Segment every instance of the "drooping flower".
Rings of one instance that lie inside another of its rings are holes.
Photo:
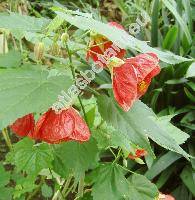
[[[115,60],[113,57],[111,60],[108,65],[108,66],[111,71],[113,88],[114,96],[116,100],[120,106],[124,111],[128,111],[136,100],[145,94],[150,84],[153,77],[160,73],[160,66],[158,65],[159,61],[158,57],[155,54],[151,53],[146,53],[148,54],[141,54],[135,57],[126,59],[127,60],[123,61],[117,58]],[[115,61],[116,62],[113,62],[113,58]]]
[[[139,158],[143,157],[147,155],[147,151],[143,149],[138,149],[135,151],[135,155],[134,155],[130,153],[128,156],[128,158],[132,159],[133,160],[137,158]]]
[[[122,59],[125,55],[126,54],[126,50],[118,47],[111,41],[107,38],[104,36],[97,33],[91,32],[90,38],[89,49],[87,53],[86,59],[89,60],[90,57],[94,62],[100,61],[103,67],[106,67],[107,63],[107,60],[112,57],[117,57]],[[124,30],[124,28],[119,24],[115,22],[110,22],[109,25],[115,27],[119,29]]]
[[[73,108],[70,108],[62,110],[58,113],[57,114],[54,110],[50,109],[40,117],[35,126],[35,130],[34,131],[30,136],[32,138],[38,140],[44,141],[48,143],[59,143],[65,141],[77,141],[81,142],[88,141],[90,137],[90,133],[89,129],[87,125],[76,110]]]
[[[150,84],[153,77],[159,74],[161,69],[160,68],[159,64],[159,60],[156,54],[152,53],[147,53],[145,54],[141,54],[135,57],[129,58],[127,60],[128,63],[133,66],[136,70],[138,82],[137,93],[137,97],[139,98],[144,95],[148,88]]]
[[[28,114],[21,118],[18,118],[10,127],[10,128],[12,131],[13,132],[19,136],[23,137],[28,135],[32,133],[34,129],[35,123],[33,114]]]

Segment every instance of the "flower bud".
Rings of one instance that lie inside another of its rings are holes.
[[[44,43],[43,42],[39,42],[35,44],[34,49],[34,53],[36,60],[41,60],[43,58],[44,54]]]
[[[56,41],[55,43],[53,43],[50,50],[51,50],[51,54],[57,56],[60,54],[60,48],[58,44],[57,43]]]
[[[61,35],[61,40],[64,45],[67,41],[68,41],[69,37],[68,33],[66,32]]]
[[[109,59],[108,62],[108,67],[111,69],[115,67],[119,67],[125,63],[122,59],[115,57],[113,57]]]

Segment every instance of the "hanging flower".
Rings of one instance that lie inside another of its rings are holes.
[[[143,149],[138,149],[135,151],[135,155],[131,154],[128,155],[128,159],[129,158],[133,160],[137,158],[139,158],[143,157],[147,155],[147,151]]]
[[[125,61],[127,62],[135,68],[136,70],[138,82],[137,93],[137,98],[139,98],[144,95],[148,88],[150,84],[153,77],[159,74],[161,69],[160,68],[159,64],[159,60],[156,54],[152,53],[147,53],[145,54],[141,54],[135,57],[129,58]]]
[[[48,143],[59,143],[65,141],[77,141],[81,142],[88,141],[90,137],[90,133],[89,129],[87,125],[76,110],[73,108],[69,108],[64,110],[60,111],[60,113],[56,113],[54,110],[50,109],[45,113],[41,116],[37,123],[36,123],[34,132],[29,136],[32,138],[38,140],[44,141]]]
[[[10,128],[12,131],[13,132],[19,136],[23,137],[28,135],[32,133],[34,129],[35,123],[33,114],[28,114],[21,118],[18,118],[10,127]]]
[[[99,63],[104,67],[106,67],[108,59],[109,59],[112,57],[117,57],[122,59],[125,56],[126,50],[120,48],[113,44],[113,42],[108,39],[104,36],[97,33],[91,32],[90,39],[89,48],[86,58],[88,62],[89,58],[91,58],[94,62]],[[115,22],[110,22],[109,25],[115,27],[119,29],[124,30],[124,28],[119,24]]]
[[[124,111],[128,111],[136,100],[145,94],[150,84],[153,77],[157,75],[160,71],[160,66],[158,65],[159,61],[157,56],[155,54],[151,53],[146,53],[148,54],[141,54],[135,57],[131,58],[129,58],[124,61],[118,58],[112,58],[108,64],[108,66],[111,72],[113,88],[114,96],[116,100],[120,106]]]

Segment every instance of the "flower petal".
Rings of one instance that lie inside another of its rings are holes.
[[[72,108],[68,108],[70,109],[63,110],[59,113],[54,113],[56,112],[51,109],[49,109],[46,113],[42,115],[36,124],[35,129],[35,130],[32,135],[31,133],[31,138],[32,138],[45,141],[49,143],[58,143],[64,141],[69,141],[71,140],[80,141],[80,142],[89,140],[90,136],[90,133],[88,128],[85,122],[84,121],[76,111],[76,110]]]
[[[33,114],[28,114],[21,118],[18,118],[10,127],[11,131],[18,135],[22,137],[27,136],[27,135],[32,133],[34,129],[35,123]]]
[[[113,71],[113,88],[114,96],[119,105],[121,106],[123,110],[127,112],[130,109],[137,97],[137,78],[135,70],[131,64],[130,66],[127,62],[119,67],[114,68]]]
[[[106,62],[109,58],[113,57],[117,57],[122,59],[125,55],[126,54],[126,50],[124,49],[122,49],[113,44],[114,43],[102,35],[96,34],[98,35],[92,37],[89,46],[89,51],[87,52],[86,59],[88,61],[90,57],[94,62],[102,63],[101,64],[101,66],[106,67],[107,63]],[[119,24],[115,22],[110,22],[109,25],[112,26],[116,27],[116,28],[124,30],[124,28]],[[101,57],[103,58],[100,58]]]
[[[147,53],[145,54],[141,54],[135,57],[129,58],[127,60],[130,64],[134,66],[137,72],[138,82],[140,82],[145,79],[149,74],[151,78],[158,74],[160,72],[159,61],[158,57],[153,53]]]
[[[141,54],[137,56],[132,58],[128,58],[127,61],[130,64],[136,69],[137,73],[138,82],[137,93],[137,98],[139,98],[145,94],[150,84],[153,77],[160,73],[160,66],[158,65],[159,61],[159,60],[156,54],[152,53],[148,53],[146,54]]]

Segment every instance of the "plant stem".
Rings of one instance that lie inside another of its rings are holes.
[[[113,163],[116,163],[120,157],[121,153],[121,148],[120,148],[116,157],[115,156],[115,161],[114,159]]]
[[[12,148],[12,144],[10,139],[9,136],[7,129],[8,128],[4,128],[2,131],[2,134],[9,149],[11,150]]]
[[[62,191],[62,194],[64,198],[65,196],[65,195],[71,182],[72,178],[72,176],[69,176],[64,185],[64,187]]]
[[[83,175],[80,179],[78,187],[78,197],[83,197],[84,185],[84,177]]]
[[[72,60],[72,53],[71,53],[69,48],[66,42],[66,47],[67,51],[70,64],[70,66],[73,78],[74,78],[74,82],[76,78],[75,71]],[[81,106],[81,108],[83,112],[86,123],[88,124],[88,122],[85,110],[81,99],[79,95],[78,98],[78,99]]]

